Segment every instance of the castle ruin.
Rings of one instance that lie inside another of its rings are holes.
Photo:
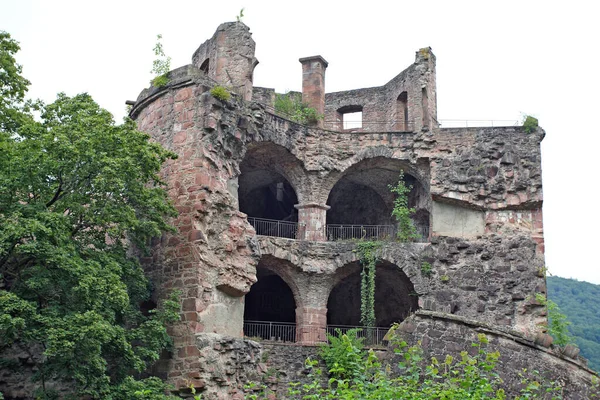
[[[253,86],[255,44],[247,26],[239,22],[221,24],[214,35],[196,50],[189,65],[170,71],[168,85],[143,90],[130,111],[140,129],[180,157],[165,164],[162,174],[179,215],[172,221],[177,231],[156,239],[152,255],[142,261],[156,285],[156,299],[175,289],[182,291],[181,323],[169,328],[175,347],[157,371],[182,390],[194,386],[209,398],[243,399],[243,383],[265,368],[259,354],[268,348],[272,355],[270,363],[293,381],[295,368],[333,328],[360,325],[360,266],[355,246],[360,239],[381,240],[382,246],[378,253],[375,305],[377,327],[371,337],[379,341],[393,322],[402,322],[399,330],[411,341],[419,340],[430,354],[455,353],[470,346],[479,331],[487,334],[506,362],[500,371],[510,385],[518,380],[517,373],[523,368],[547,370],[563,381],[570,398],[582,398],[581,382],[588,382],[593,374],[580,359],[557,354],[538,340],[547,317],[535,294],[546,294],[545,278],[540,145],[545,133],[541,128],[529,133],[519,126],[495,127],[444,128],[437,122],[436,59],[430,48],[418,49],[414,63],[380,87],[325,93],[326,60],[320,56],[302,58],[302,100],[324,117],[304,126],[274,111],[275,90]],[[412,217],[420,238],[410,243],[394,242],[396,226],[391,214],[394,198],[388,187],[397,182],[401,170],[411,188],[408,205],[416,210]],[[218,84],[233,92],[231,100],[217,100],[209,91]],[[243,337],[260,337],[260,345]]]

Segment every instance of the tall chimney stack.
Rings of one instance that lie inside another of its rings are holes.
[[[328,63],[322,56],[318,55],[316,56],[308,57],[299,59],[302,65],[302,101],[316,110],[319,115],[324,115],[325,107],[325,71],[328,65]],[[323,121],[319,120],[316,124],[320,127],[323,127]]]

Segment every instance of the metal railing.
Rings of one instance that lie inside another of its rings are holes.
[[[396,225],[353,225],[331,224],[326,225],[327,240],[331,241],[357,239],[366,239],[391,240],[396,237],[397,229]]]
[[[363,344],[367,346],[384,346],[384,338],[389,330],[389,328],[377,327],[372,327],[339,325],[327,325],[327,334],[336,336],[339,333],[344,334],[353,329],[357,330],[357,337],[362,338],[363,340]]]
[[[266,321],[244,321],[243,328],[245,337],[280,342],[296,342],[297,336],[295,323],[274,322]]]
[[[281,237],[284,238],[297,239],[298,223],[296,222],[284,221],[250,217],[248,217],[248,221],[254,228],[257,235]]]
[[[513,126],[517,126],[521,125],[521,122],[517,120],[472,120],[450,119],[443,119],[438,121],[441,128],[447,128],[480,127],[498,127]]]
[[[363,344],[367,346],[385,346],[384,338],[390,328],[374,327],[368,327],[340,325],[328,325],[324,328],[313,325],[302,325],[298,326],[294,323],[263,321],[244,321],[243,328],[244,336],[249,339],[283,343],[315,344],[328,342],[325,333],[332,335],[337,335],[340,331],[343,335],[352,329],[357,330],[357,337],[363,338]]]

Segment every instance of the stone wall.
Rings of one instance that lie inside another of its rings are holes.
[[[204,42],[194,53],[192,57],[192,64],[212,79],[225,86],[232,88],[246,100],[250,100],[252,96],[252,89],[253,71],[259,61],[254,57],[255,45],[248,27],[240,21],[220,24],[212,38]]]
[[[444,360],[446,355],[452,355],[455,360],[460,359],[460,352],[465,351],[472,355],[478,350],[470,344],[479,343],[477,335],[482,333],[486,335],[489,341],[486,350],[490,352],[500,351],[500,362],[495,369],[504,382],[502,386],[506,391],[508,398],[517,394],[522,387],[520,374],[526,369],[533,378],[532,371],[538,371],[546,382],[556,381],[562,388],[562,398],[573,400],[594,398],[592,394],[600,395],[599,386],[593,387],[592,381],[598,379],[598,374],[586,367],[585,361],[579,358],[572,359],[563,354],[558,348],[547,348],[537,345],[530,337],[526,337],[517,332],[506,329],[500,329],[492,325],[484,324],[478,321],[439,313],[420,311],[404,321],[396,332],[412,346],[420,342],[426,361],[435,356],[438,360]],[[395,366],[399,360],[399,356],[388,353],[386,358]]]
[[[422,309],[445,312],[519,330],[530,335],[546,320],[542,307],[534,301],[536,293],[546,293],[543,272],[543,243],[540,144],[545,132],[526,133],[519,127],[491,128],[439,129],[436,123],[435,58],[428,48],[417,52],[415,63],[382,87],[328,94],[325,98],[326,122],[342,107],[362,105],[365,118],[387,121],[383,126],[368,125],[360,132],[341,132],[300,125],[272,113],[273,89],[256,89],[252,103],[247,90],[225,102],[213,98],[208,91],[217,83],[227,84],[214,68],[229,70],[235,64],[233,79],[250,83],[254,46],[248,28],[241,23],[222,24],[214,37],[201,46],[193,58],[194,64],[170,72],[168,86],[143,90],[131,112],[141,129],[180,157],[167,163],[162,172],[179,215],[172,221],[177,231],[155,240],[152,256],[143,260],[148,273],[156,283],[156,301],[172,290],[182,291],[181,323],[170,328],[175,347],[168,369],[169,379],[181,388],[198,362],[197,335],[210,333],[242,337],[244,297],[255,281],[257,264],[279,275],[295,296],[297,340],[312,341],[324,339],[328,299],[333,288],[359,268],[353,242],[326,242],[327,214],[341,210],[339,223],[353,213],[352,202],[362,202],[362,207],[393,203],[387,185],[395,183],[402,169],[417,189],[410,195],[424,218],[420,222],[427,243],[411,244],[387,243],[380,251],[381,260],[394,268],[400,280],[407,278]],[[239,205],[250,202],[261,186],[281,183],[297,197],[298,232],[295,240],[257,236]],[[415,130],[397,130],[398,95],[407,91],[408,118],[415,121]],[[342,200],[330,195],[336,184],[343,181]],[[423,262],[431,265],[430,273],[423,273]],[[227,63],[210,63],[215,59],[228,58]],[[361,199],[359,187],[370,189]],[[384,215],[377,215],[377,224],[387,220]],[[209,59],[208,72],[202,69],[205,59]]]
[[[379,132],[404,131],[417,132],[424,128],[431,129],[437,126],[437,109],[435,71],[435,57],[429,48],[423,48],[416,53],[415,63],[381,87],[358,89],[348,91],[327,93],[325,97],[325,128],[337,131],[343,130],[341,113],[362,109],[362,115],[363,123],[362,128],[352,130],[363,132]],[[401,93],[406,93],[408,119],[404,122],[404,114],[398,103]]]

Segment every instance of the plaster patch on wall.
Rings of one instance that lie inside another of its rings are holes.
[[[485,212],[478,211],[450,204],[433,201],[432,214],[432,230],[434,235],[466,238],[479,236],[484,234],[485,228]]]

